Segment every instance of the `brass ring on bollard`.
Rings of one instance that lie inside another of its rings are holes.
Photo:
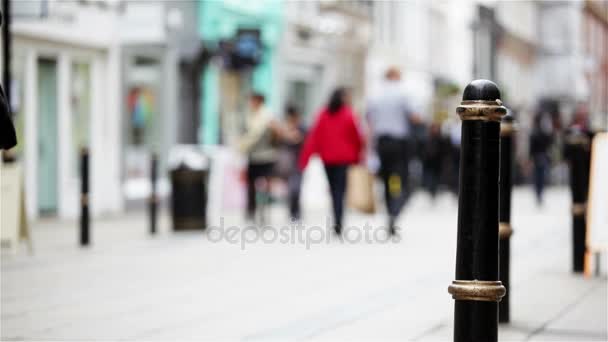
[[[584,215],[586,210],[586,203],[573,203],[572,207],[572,211],[573,215],[578,216]]]
[[[448,288],[448,292],[452,295],[453,299],[458,300],[480,301],[495,302],[500,302],[500,301],[506,293],[506,288],[502,285],[501,281],[490,281],[468,280],[454,280]]]
[[[502,105],[502,100],[498,99],[494,101],[470,100],[462,101],[460,106],[456,110],[462,121],[463,120],[473,120],[496,121],[500,121],[501,117],[507,114],[507,109]]]
[[[589,146],[591,142],[589,137],[584,135],[579,135],[575,136],[567,136],[565,139],[565,143],[569,145],[580,145],[584,147],[588,147]]]
[[[86,194],[82,194],[81,197],[81,205],[88,205],[88,195]]]
[[[499,235],[500,239],[508,239],[512,235],[513,231],[511,227],[510,223],[504,222],[499,222]]]
[[[501,123],[500,132],[500,136],[510,136],[515,130],[515,125],[511,123],[503,123],[505,122]]]

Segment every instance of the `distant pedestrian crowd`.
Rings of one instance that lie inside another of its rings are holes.
[[[287,200],[291,218],[299,221],[301,217],[300,201],[302,174],[312,156],[318,156],[322,162],[329,186],[332,207],[334,232],[338,235],[342,233],[345,199],[351,166],[368,166],[371,158],[377,161],[378,167],[374,169],[375,175],[381,180],[386,211],[388,232],[393,235],[398,233],[396,221],[412,192],[414,186],[420,186],[427,191],[433,200],[441,189],[458,195],[460,152],[460,123],[456,120],[424,122],[406,94],[402,92],[400,71],[396,68],[389,68],[385,74],[381,91],[366,104],[366,112],[361,121],[352,106],[351,94],[348,88],[340,87],[334,90],[325,106],[318,111],[312,124],[308,129],[304,125],[301,114],[296,106],[288,106],[282,122],[275,120],[266,107],[264,95],[255,93],[250,97],[250,110],[246,123],[246,130],[240,141],[240,150],[248,156],[247,177],[247,218],[253,220],[257,208],[262,205],[260,193],[270,193],[271,177],[280,176],[287,184]],[[553,115],[541,106],[534,118],[529,138],[529,159],[531,163],[531,174],[538,203],[542,205],[542,196],[552,162],[551,152],[561,139]],[[574,130],[589,132],[586,113],[582,105],[578,110],[571,125],[564,133]],[[568,159],[567,148],[562,155]],[[362,192],[372,197],[373,192]]]

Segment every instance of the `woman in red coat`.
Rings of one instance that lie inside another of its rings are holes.
[[[334,219],[334,231],[339,235],[342,230],[342,221],[347,169],[349,165],[360,161],[364,143],[355,115],[351,107],[350,94],[346,88],[338,88],[333,92],[327,107],[322,109],[318,115],[316,121],[305,140],[299,161],[299,169],[304,169],[312,155],[317,154],[323,162],[328,179],[332,200]]]

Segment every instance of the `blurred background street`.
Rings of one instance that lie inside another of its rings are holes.
[[[80,187],[80,149],[88,146],[91,155],[90,204],[93,217],[122,213],[148,199],[151,154],[159,154],[159,196],[166,198],[170,191],[169,169],[178,167],[181,158],[171,158],[176,145],[219,146],[235,149],[246,127],[251,92],[264,94],[266,109],[277,120],[284,120],[288,105],[297,108],[304,126],[311,126],[335,87],[344,86],[350,88],[353,111],[363,119],[369,101],[383,89],[384,72],[391,66],[401,69],[401,87],[422,121],[413,128],[412,137],[423,142],[429,139],[429,125],[436,123],[447,146],[459,147],[459,121],[454,111],[465,85],[475,78],[493,79],[501,88],[504,101],[518,121],[515,183],[532,183],[535,168],[529,138],[537,125],[551,143],[542,145],[540,152],[550,160],[545,167],[548,183],[566,184],[567,175],[562,154],[563,134],[578,110],[586,112],[592,130],[604,130],[608,124],[607,2],[603,1],[549,2],[521,1],[469,1],[457,3],[438,1],[403,2],[343,1],[132,1],[110,0],[72,1],[41,0],[11,1],[11,60],[3,58],[2,70],[11,69],[10,99],[19,143],[11,152],[23,163],[26,210],[30,219],[48,216],[77,218]],[[454,188],[457,164],[447,162],[440,182]],[[225,204],[240,205],[241,198]]]

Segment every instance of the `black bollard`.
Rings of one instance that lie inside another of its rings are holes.
[[[80,229],[80,246],[88,246],[90,242],[89,225],[89,152],[86,147],[81,149],[81,206]]]
[[[150,234],[153,235],[156,233],[157,223],[157,214],[158,200],[157,191],[158,159],[157,154],[153,153],[151,158],[150,171],[151,191],[149,201],[149,216],[150,224],[149,228],[150,230]]]
[[[569,174],[572,202],[572,243],[573,271],[576,273],[583,272],[586,247],[586,206],[589,182],[590,162],[591,153],[590,149],[591,143],[591,134],[574,127],[568,130],[565,140],[564,153],[569,165]]]
[[[499,323],[508,323],[510,320],[510,307],[509,300],[510,290],[509,286],[510,280],[510,238],[513,231],[511,225],[511,199],[512,185],[513,163],[513,151],[514,128],[513,117],[507,114],[502,120],[500,130],[500,165],[499,210],[499,273],[500,279],[507,292],[499,304]]]
[[[500,119],[506,114],[506,108],[502,106],[499,89],[493,82],[486,80],[475,80],[465,88],[462,101],[457,111],[462,121],[462,135],[461,146],[457,245],[456,264],[456,278],[447,290],[455,300],[454,323],[454,342],[490,342],[497,341],[498,320],[498,303],[506,292],[499,279],[498,231],[499,149]]]

